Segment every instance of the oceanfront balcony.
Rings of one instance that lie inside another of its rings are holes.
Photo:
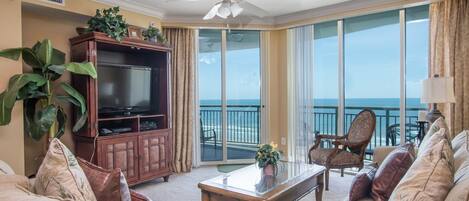
[[[227,111],[227,155],[228,159],[252,159],[255,155],[256,145],[260,143],[260,105],[229,105]],[[375,147],[384,146],[395,145],[400,143],[400,130],[399,113],[400,109],[397,107],[345,107],[344,127],[346,132],[356,115],[365,108],[373,110],[376,115],[376,126],[374,134],[366,152],[369,160]],[[223,155],[222,148],[222,134],[221,107],[216,105],[200,105],[201,130],[205,136],[216,136],[216,137],[201,139],[201,147],[202,161],[217,161],[222,160]],[[310,133],[316,133],[337,135],[338,127],[338,107],[334,106],[314,106],[314,128]],[[406,116],[405,120],[406,124],[405,138],[407,142],[415,142],[418,138],[419,133],[422,129],[417,122],[418,116],[418,111],[427,109],[425,108],[406,108]],[[331,146],[331,143],[326,143],[321,146],[327,147]],[[311,125],[312,123],[305,122],[306,125]]]

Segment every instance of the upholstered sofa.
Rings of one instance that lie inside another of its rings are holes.
[[[446,178],[451,178],[450,183],[452,180],[452,184],[446,195],[443,195],[446,201],[455,201],[460,200],[464,201],[469,200],[469,131],[463,131],[450,140],[448,140],[449,147],[452,151],[450,158],[449,172],[453,174]],[[373,166],[380,166],[388,155],[398,147],[388,147],[379,147],[374,150],[373,159]],[[396,199],[396,196],[391,196],[390,200],[419,200],[416,196],[412,198],[400,199]],[[362,201],[372,201],[374,200],[371,195],[362,198],[357,200]],[[416,158],[414,162],[417,161],[419,157],[424,157],[419,154]],[[436,191],[439,189],[424,189],[430,191]],[[409,172],[410,170],[405,173],[408,174],[414,174],[413,172]],[[392,194],[397,194],[395,188]],[[348,195],[344,200],[350,200]],[[420,160],[419,162],[426,161],[424,160]],[[353,182],[351,190],[353,190]],[[428,164],[429,166],[434,164]],[[370,193],[371,191],[371,185],[370,187]],[[399,182],[402,183],[402,180]]]
[[[0,160],[0,200],[30,201],[56,201],[61,199],[52,198],[50,197],[40,196],[33,193],[32,184],[34,181],[34,179],[28,179],[27,177],[20,175],[16,175],[10,166],[4,162]],[[84,171],[88,179],[89,178],[94,178],[96,181],[90,181],[91,186],[93,190],[101,188],[103,184],[98,181],[100,178],[97,171],[104,171],[100,168],[91,164],[86,164],[93,168],[94,171]],[[130,190],[131,201],[150,201],[150,199],[132,190]]]

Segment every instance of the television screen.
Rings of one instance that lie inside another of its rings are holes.
[[[102,64],[98,66],[98,91],[99,97],[98,101],[100,114],[123,112],[129,113],[130,112],[145,112],[150,110],[151,96],[151,68],[139,66],[117,65],[108,65]]]

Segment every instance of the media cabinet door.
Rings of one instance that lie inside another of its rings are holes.
[[[158,177],[166,176],[170,174],[170,151],[171,153],[170,146],[171,148],[170,129],[164,129],[166,130],[153,131],[148,134],[144,134],[139,136],[140,157],[140,180],[147,180],[152,179]]]
[[[131,136],[127,137],[117,138],[105,140],[100,141],[101,155],[98,160],[98,165],[102,167],[107,169],[111,169],[120,168],[123,173],[126,177],[127,183],[133,183],[139,181],[138,168],[138,143],[137,136]]]

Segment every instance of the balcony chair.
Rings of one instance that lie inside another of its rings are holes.
[[[422,137],[420,136],[421,130],[420,132],[421,127],[419,125],[415,124],[407,123],[405,126],[406,131],[405,134],[405,139],[406,143],[409,142],[415,143]],[[400,135],[400,124],[392,124],[386,128],[386,146],[393,145],[391,146],[396,146],[398,142],[396,142]]]
[[[354,119],[348,132],[345,136],[325,135],[316,135],[314,145],[310,148],[308,156],[309,156],[309,163],[313,163],[325,166],[326,167],[325,178],[326,191],[329,189],[329,169],[340,169],[342,178],[344,168],[350,168],[355,167],[362,168],[366,149],[372,137],[376,124],[376,116],[374,112],[368,109],[363,109]],[[322,148],[320,145],[321,141],[326,139],[332,140],[333,148]]]
[[[200,120],[200,140],[202,144],[202,158],[204,158],[205,146],[206,141],[212,140],[213,138],[214,142],[214,152],[216,158],[217,150],[216,152],[217,144],[217,137],[215,129],[203,129],[203,123],[201,117]]]

